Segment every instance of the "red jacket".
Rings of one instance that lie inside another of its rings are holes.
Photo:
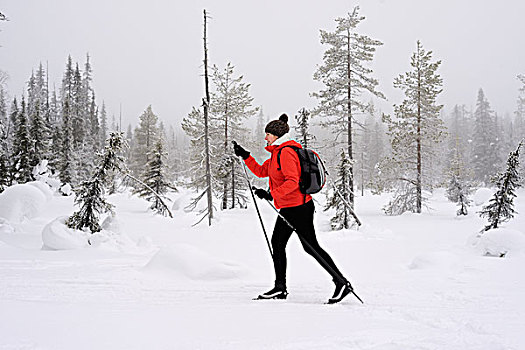
[[[313,199],[310,195],[301,193],[299,189],[299,183],[301,172],[300,164],[298,156],[294,149],[284,146],[295,146],[301,148],[301,145],[295,141],[290,140],[278,145],[271,145],[264,148],[271,153],[271,158],[267,160],[261,165],[251,156],[245,160],[245,164],[258,178],[269,177],[270,192],[273,197],[276,208],[282,208],[298,206],[303,204]],[[280,149],[282,149],[280,158],[281,170],[278,170],[277,156]]]

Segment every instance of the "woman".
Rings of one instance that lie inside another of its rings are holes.
[[[280,209],[280,213],[296,230],[305,251],[316,259],[326,271],[331,274],[335,285],[335,292],[327,303],[335,303],[340,301],[347,295],[353,291],[351,284],[343,276],[327,252],[320,247],[316,237],[313,221],[314,209],[314,204],[310,195],[301,193],[299,187],[301,171],[299,159],[293,148],[286,146],[293,146],[301,148],[300,144],[290,138],[287,114],[283,114],[276,120],[270,121],[265,128],[267,146],[266,150],[271,153],[271,157],[260,166],[247,150],[236,144],[234,146],[235,155],[242,157],[248,168],[258,177],[269,177],[269,191],[262,189],[255,189],[255,193],[259,198],[274,201],[276,208]],[[285,248],[293,230],[279,215],[275,225],[271,241],[273,252],[273,260],[276,278],[274,288],[267,292],[259,295],[258,299],[286,299],[288,294],[286,286],[286,273],[287,261]],[[277,160],[280,152],[280,168]]]

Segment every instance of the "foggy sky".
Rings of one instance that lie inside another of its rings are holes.
[[[11,95],[19,96],[28,89],[26,83],[40,62],[49,64],[50,86],[59,89],[68,54],[83,67],[88,52],[91,56],[95,92],[98,105],[105,101],[109,118],[113,114],[118,118],[121,103],[124,131],[129,123],[135,125],[140,114],[151,104],[155,113],[167,124],[178,125],[194,106],[199,106],[204,93],[202,74],[202,11],[205,7],[211,16],[208,33],[210,62],[222,68],[230,61],[235,67],[235,75],[243,75],[245,82],[250,83],[255,105],[263,106],[264,114],[275,120],[282,111],[293,115],[302,107],[313,108],[318,102],[309,95],[322,86],[312,78],[317,65],[322,64],[323,47],[319,41],[319,29],[334,31],[336,17],[344,16],[359,4],[365,19],[357,30],[385,43],[378,49],[372,68],[388,101],[377,104],[382,111],[390,113],[392,104],[401,102],[403,94],[392,87],[394,78],[410,69],[410,58],[418,40],[443,63],[438,71],[444,81],[444,90],[437,101],[444,104],[447,114],[456,103],[474,107],[478,89],[482,87],[493,109],[501,116],[515,112],[519,84],[515,75],[525,73],[524,19],[525,2],[520,0],[480,1],[443,0],[368,0],[361,3],[337,0],[316,1],[282,0],[248,1],[244,0],[210,1],[48,0],[1,0],[0,9],[11,21],[0,23],[0,69],[9,73],[8,89]]]

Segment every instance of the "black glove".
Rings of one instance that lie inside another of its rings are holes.
[[[250,152],[249,152],[239,145],[234,141],[233,140],[234,148],[234,152],[236,156],[240,156],[241,157],[245,160],[250,156]]]
[[[265,199],[270,201],[274,199],[273,198],[269,191],[263,190],[265,189],[257,188],[253,187],[255,195],[261,199]]]

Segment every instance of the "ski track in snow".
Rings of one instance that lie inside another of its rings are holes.
[[[523,269],[525,259],[522,255],[500,259],[481,256],[466,243],[484,223],[472,214],[466,219],[454,219],[455,206],[438,197],[431,202],[436,210],[420,215],[406,214],[399,217],[387,217],[378,213],[384,197],[370,196],[357,203],[358,213],[365,224],[359,231],[322,232],[330,216],[318,209],[316,218],[320,242],[348,275],[365,304],[361,304],[351,294],[339,305],[323,305],[333,290],[330,278],[302,250],[296,237],[291,239],[288,249],[289,296],[287,300],[255,301],[251,299],[271,287],[273,272],[266,245],[254,209],[218,213],[219,217],[211,228],[204,225],[190,228],[198,219],[194,214],[176,210],[174,220],[156,217],[146,210],[147,205],[143,200],[122,194],[111,197],[116,205],[121,229],[135,240],[147,235],[158,249],[139,254],[92,249],[65,251],[49,251],[38,249],[42,226],[71,208],[64,204],[70,198],[55,198],[58,210],[45,209],[49,217],[13,225],[14,230],[0,230],[0,349],[349,349],[398,350],[415,349],[525,349],[525,311]],[[179,267],[169,254],[183,254],[200,274],[186,274],[188,267]],[[270,208],[261,207],[268,233],[275,218]],[[517,230],[525,221],[518,217],[507,225]],[[210,257],[201,264],[192,257]],[[206,275],[206,271],[217,273],[216,278]],[[187,244],[199,251],[185,250]],[[148,267],[155,257],[159,263]]]

